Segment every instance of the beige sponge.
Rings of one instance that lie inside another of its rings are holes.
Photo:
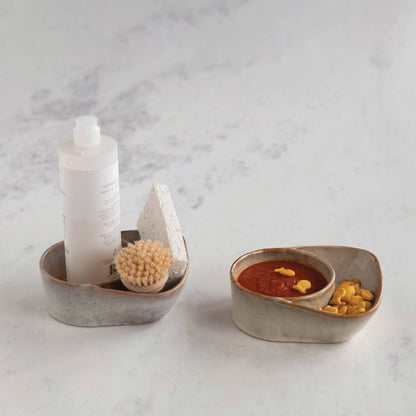
[[[177,215],[167,185],[154,183],[145,205],[138,219],[137,226],[138,231],[142,240],[156,240],[162,242],[164,246],[170,248],[173,258],[173,262],[169,272],[169,280],[176,281],[183,276],[187,263],[187,254]]]

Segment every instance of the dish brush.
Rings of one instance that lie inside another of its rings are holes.
[[[146,293],[156,293],[161,291],[167,280],[169,275],[169,269],[173,260],[171,249],[165,247],[161,242],[148,240],[146,241],[140,240],[130,243],[119,251],[114,258],[114,263],[123,284],[126,288],[132,291]]]

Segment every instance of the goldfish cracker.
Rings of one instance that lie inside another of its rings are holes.
[[[281,268],[274,269],[274,272],[278,273],[284,276],[291,277],[295,276],[295,271],[291,269],[287,269],[283,267],[279,267]]]
[[[349,286],[352,286],[353,284],[353,283],[349,281],[344,279],[338,286],[338,288],[345,288]]]
[[[344,306],[347,306],[346,302],[342,302],[342,301],[338,303],[332,302],[332,304],[330,300],[329,305],[339,308],[340,308]]]
[[[365,311],[367,311],[371,308],[372,304],[370,301],[363,301]]]
[[[292,288],[303,294],[306,294],[306,290],[310,288],[311,288],[311,282],[308,280],[301,280],[296,283],[296,284],[292,286]]]
[[[374,294],[370,290],[362,289],[361,288],[360,295],[364,300],[369,301],[373,301],[374,299]]]
[[[345,305],[343,306],[339,308],[338,307],[338,312],[339,314],[343,314],[343,315],[347,313],[348,309],[348,307],[349,306]]]
[[[358,305],[354,305],[352,306],[356,306],[365,310],[366,310],[366,308],[365,301],[361,301],[356,304]]]
[[[359,305],[362,301],[363,303],[363,298],[361,296],[357,295],[354,295],[350,297],[349,302],[350,305],[355,305],[353,306]]]
[[[334,313],[338,313],[338,308],[337,308],[333,306],[328,305],[323,308],[324,311]]]
[[[348,310],[347,313],[348,315],[352,315],[359,314],[365,312],[365,309],[357,306],[348,306]]]
[[[334,293],[331,300],[330,300],[329,304],[341,304],[341,302],[345,304],[345,303],[341,301],[341,297],[342,299],[344,297],[346,293],[346,289],[342,287],[338,287],[334,292]]]
[[[343,301],[347,301],[345,302],[350,303],[350,301],[351,297],[355,295],[355,290],[353,286],[351,285],[346,287],[345,288],[346,294],[340,299]]]

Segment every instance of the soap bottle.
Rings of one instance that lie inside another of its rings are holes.
[[[101,283],[108,281],[113,271],[112,258],[121,245],[119,179],[117,143],[113,138],[101,135],[96,116],[81,116],[76,119],[73,131],[73,138],[61,141],[59,145],[59,161],[60,185],[63,196],[64,240],[67,282],[82,283],[94,284]]]

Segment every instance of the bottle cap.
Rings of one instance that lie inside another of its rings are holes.
[[[76,124],[73,130],[73,138],[76,146],[87,148],[99,145],[101,137],[100,130],[98,123],[97,117],[93,116],[85,115],[76,118],[75,123]]]

